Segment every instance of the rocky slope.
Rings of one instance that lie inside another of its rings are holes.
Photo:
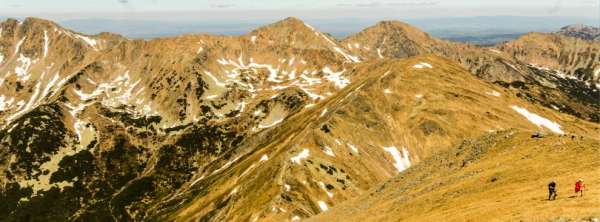
[[[600,28],[595,27],[591,26],[587,26],[582,24],[577,24],[575,25],[571,25],[563,27],[557,32],[555,33],[561,35],[588,40],[600,40]]]
[[[246,36],[234,37],[198,35],[146,41],[126,39],[112,35],[85,36],[63,29],[52,23],[36,19],[28,19],[22,22],[11,20],[2,23],[3,61],[0,67],[2,73],[2,121],[1,142],[3,198],[5,204],[3,217],[18,221],[48,218],[60,221],[99,218],[103,220],[142,219],[151,205],[190,179],[196,172],[219,166],[230,160],[232,150],[251,137],[282,122],[286,117],[323,101],[350,83],[345,74],[345,64],[354,62],[333,40],[296,19],[289,19],[257,30]]]
[[[364,37],[340,42],[297,19],[290,18],[260,28],[242,36],[189,35],[151,40],[131,40],[109,33],[87,36],[64,29],[49,21],[31,18],[22,21],[8,20],[0,24],[0,201],[0,221],[255,221],[282,221],[308,218],[368,191],[374,186],[421,162],[460,143],[463,139],[479,137],[489,132],[510,129],[592,137],[598,134],[598,125],[587,121],[597,109],[592,88],[582,89],[578,82],[547,70],[532,68],[503,52],[432,39],[415,29],[396,23],[379,23],[398,32],[387,39],[384,32],[365,31]],[[568,100],[570,93],[578,93],[578,99]],[[542,106],[556,105],[560,111]],[[432,55],[416,57],[423,54],[437,54],[448,59]]]
[[[498,48],[514,57],[535,67],[546,69],[561,71],[565,78],[573,78],[584,82],[589,85],[595,85],[595,88],[600,88],[600,43],[594,41],[590,41],[553,34],[535,33],[531,33],[521,37],[516,40],[499,45]]]

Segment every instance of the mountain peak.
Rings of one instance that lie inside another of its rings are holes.
[[[388,32],[390,31],[398,33],[403,33],[409,36],[410,37],[412,37],[420,39],[425,38],[429,38],[428,34],[427,34],[421,30],[416,27],[406,23],[399,21],[395,20],[392,20],[388,21],[382,21],[377,23],[376,25],[371,27],[371,28],[380,30]]]
[[[19,35],[24,35],[28,33],[43,33],[43,30],[55,29],[61,26],[51,21],[38,18],[28,17],[23,20],[19,20],[11,18],[9,18],[0,23],[0,26],[5,30],[14,30],[8,33],[14,32],[18,30]]]
[[[260,41],[265,41],[278,44],[290,44],[302,48],[329,48],[333,46],[337,46],[338,42],[336,39],[326,34],[320,32],[313,27],[299,19],[294,17],[289,17],[268,25],[259,28],[253,31],[249,34]]]
[[[58,26],[57,24],[51,21],[39,18],[33,17],[27,17],[23,22],[23,24],[27,24],[42,25],[51,27]]]
[[[309,25],[308,25],[303,21],[295,17],[288,17],[286,18],[278,21],[258,29],[268,28],[275,29],[295,30],[298,31],[315,31],[314,28]]]
[[[303,23],[305,22],[300,19],[296,17],[288,17],[284,19],[279,21],[279,22],[283,23],[292,24],[305,24]]]
[[[403,58],[430,53],[429,46],[435,44],[433,39],[427,34],[417,28],[405,23],[398,21],[382,21],[358,33],[343,40],[343,45],[347,45],[354,50],[358,50],[363,56],[379,58]],[[362,47],[357,47],[362,45]]]
[[[373,40],[373,38],[378,39],[383,43],[383,38],[392,38],[397,39],[399,38],[409,40],[416,42],[427,42],[431,40],[430,36],[416,27],[403,22],[394,20],[388,21],[382,21],[352,36],[348,37],[345,41],[347,40],[359,38],[367,38]]]

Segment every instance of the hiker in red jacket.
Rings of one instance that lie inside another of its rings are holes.
[[[580,196],[583,197],[583,192],[585,187],[584,183],[582,179],[579,179],[575,184],[575,194],[580,193]]]

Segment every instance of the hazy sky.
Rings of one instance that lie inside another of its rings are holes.
[[[600,11],[600,0],[0,0],[0,15],[9,16],[34,16],[64,18],[111,16],[131,18],[141,18],[150,17],[158,12],[172,19],[184,19],[188,17],[217,17],[224,18],[265,17],[278,17],[283,14],[311,18],[326,17],[363,17],[367,16],[376,17],[387,17],[391,16],[410,17],[479,16],[511,15],[518,16],[581,16],[596,17]],[[190,12],[204,12],[203,15],[194,15]],[[188,12],[181,14],[173,12]]]

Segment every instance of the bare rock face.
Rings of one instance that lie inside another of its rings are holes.
[[[90,36],[67,30],[49,21],[29,18],[23,21],[9,19],[0,24],[0,203],[0,221],[160,221],[171,220],[194,221],[282,221],[308,218],[357,196],[467,138],[475,138],[489,132],[510,129],[558,134],[570,133],[587,136],[597,133],[597,125],[584,120],[599,121],[598,91],[578,78],[526,64],[526,56],[520,57],[504,48],[484,48],[434,39],[417,29],[398,22],[383,22],[341,42],[295,18],[290,18],[262,27],[242,36],[185,35],[151,40],[131,40],[115,34],[106,33]]]
[[[575,24],[577,25],[572,25],[566,26],[560,29],[556,34],[558,34],[570,37],[578,38],[586,40],[600,40],[600,28],[591,26],[587,26],[582,24]]]

